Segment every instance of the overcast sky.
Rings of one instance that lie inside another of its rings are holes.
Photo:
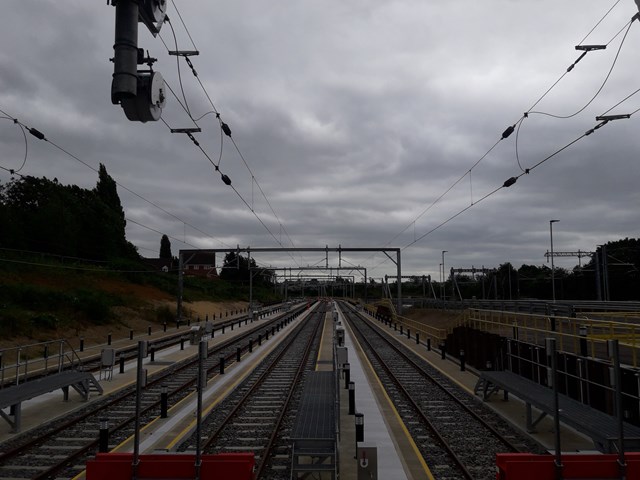
[[[283,247],[402,247],[402,274],[438,276],[444,250],[446,268],[496,267],[505,262],[542,265],[550,245],[549,220],[554,219],[554,251],[590,250],[607,241],[640,236],[639,115],[611,122],[476,205],[481,198],[597,125],[596,118],[639,88],[640,22],[633,22],[614,64],[627,24],[639,10],[633,0],[621,0],[583,44],[608,44],[607,50],[590,52],[538,104],[531,108],[581,54],[574,49],[614,4],[615,0],[353,0],[295,1],[291,0],[169,1],[167,11],[176,32],[179,51],[194,49],[176,11],[176,5],[200,54],[191,59],[205,88],[230,130],[242,156],[225,136],[219,170],[230,177],[239,195],[226,185],[201,151],[184,134],[172,134],[163,122],[131,122],[110,99],[115,12],[104,0],[15,0],[5,5],[0,21],[0,108],[96,169],[101,162],[116,181],[128,221],[127,236],[143,256],[158,256],[161,232],[170,236],[174,255],[180,248]],[[98,174],[53,146],[28,135],[28,156],[20,174],[57,178],[61,183],[93,188]],[[154,66],[182,101],[175,57],[140,24],[139,45],[159,60]],[[25,145],[21,130],[9,120],[0,120],[0,167],[17,170],[23,163]],[[183,88],[193,119],[213,110],[186,63],[180,60]],[[375,278],[395,273],[395,266],[382,254],[344,254],[342,266],[361,265]],[[215,164],[220,156],[220,127],[211,113],[197,122],[203,131],[195,136]],[[259,264],[290,267],[324,263],[323,253],[283,254],[255,257]],[[578,114],[565,120],[533,112],[521,122],[516,144],[515,132],[477,163],[500,138],[503,131],[530,110],[567,117],[583,108],[600,89],[613,64],[611,75],[596,99]],[[173,129],[194,125],[171,93],[161,116]],[[608,113],[629,114],[640,108],[640,92]],[[163,25],[160,36],[172,50],[176,48],[169,24]],[[556,259],[556,265],[572,269],[578,259]],[[0,169],[0,181],[7,182],[11,174]],[[337,256],[331,253],[329,265],[338,266]],[[437,228],[473,203],[469,209]],[[158,208],[121,187],[154,203]]]

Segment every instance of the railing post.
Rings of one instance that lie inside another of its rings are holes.
[[[45,342],[43,355],[44,359],[44,366],[45,372],[47,371],[48,363],[48,343],[47,345]]]
[[[21,352],[21,348],[18,348],[17,352],[16,365],[16,385],[20,384],[19,383],[19,372],[20,362]]]
[[[64,349],[63,340],[60,340],[59,351],[58,371],[59,373],[62,371],[64,362]]]

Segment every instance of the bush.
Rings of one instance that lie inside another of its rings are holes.
[[[39,330],[54,330],[59,327],[60,321],[55,315],[46,313],[36,315],[31,318],[31,324],[34,329]]]
[[[165,323],[172,323],[176,321],[176,316],[174,312],[167,306],[161,306],[156,308],[156,318],[158,322],[162,324]]]
[[[94,323],[99,325],[108,323],[111,318],[110,308],[114,303],[110,297],[103,293],[98,291],[78,290],[74,299],[73,298],[74,307],[85,314]]]

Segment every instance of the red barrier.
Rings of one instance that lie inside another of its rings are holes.
[[[138,479],[195,479],[195,454],[149,454],[139,456]],[[201,460],[200,479],[205,480],[253,480],[253,473],[255,462],[254,453],[224,453],[212,455],[202,455]],[[98,453],[94,459],[87,461],[86,480],[130,480],[132,476],[132,469],[133,453]]]
[[[554,455],[512,454],[497,454],[496,464],[497,468],[496,480],[556,480]],[[620,478],[620,471],[618,463],[618,454],[563,454],[562,459],[563,468],[562,473],[562,479],[601,480],[612,480]],[[626,478],[631,479],[640,479],[640,452],[625,453],[625,460],[627,465]]]

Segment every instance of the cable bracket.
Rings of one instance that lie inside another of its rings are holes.
[[[617,115],[608,115],[598,116],[596,117],[596,121],[609,121],[623,119],[628,119],[632,116],[629,114],[621,114]]]
[[[606,49],[607,45],[578,45],[574,47],[576,48],[574,49],[581,51],[587,51],[585,52],[597,50],[602,50]]]
[[[170,129],[171,133],[188,133],[186,134],[193,133],[199,133],[201,132],[201,128],[197,127],[198,128],[172,128]]]
[[[199,51],[197,50],[187,50],[179,51],[181,50],[177,50],[175,51],[168,51],[168,54],[174,56],[185,56],[183,57],[195,56],[199,55]]]

